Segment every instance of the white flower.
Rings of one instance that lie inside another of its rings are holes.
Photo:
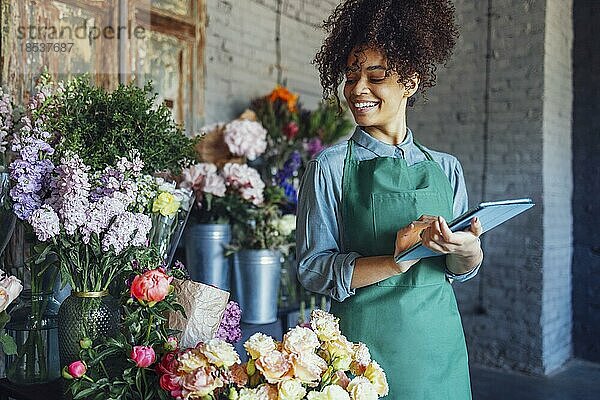
[[[359,365],[368,366],[371,361],[371,357],[370,352],[367,346],[363,342],[359,342],[353,345],[354,350],[354,354],[353,358]]]
[[[358,376],[353,379],[348,385],[347,390],[350,394],[351,400],[377,400],[379,396],[374,386],[366,377],[362,376]]]
[[[235,364],[240,363],[239,357],[232,345],[220,339],[212,339],[205,343],[203,350],[203,353],[210,362],[218,367],[224,366],[228,368]]]
[[[4,271],[0,270],[0,312],[3,312],[19,295],[23,288],[20,280],[14,276],[5,275]]]
[[[341,334],[339,326],[339,319],[333,315],[322,310],[316,310],[312,311],[310,321],[311,326],[314,331],[317,335],[320,340],[324,341],[328,341],[335,340],[340,337]]]
[[[165,179],[161,177],[157,177],[155,178],[157,187],[159,192],[167,192],[173,194],[174,190],[175,192],[176,183],[174,182],[165,181]]]
[[[275,384],[287,378],[287,375],[292,365],[287,354],[276,350],[272,351],[259,357],[255,363],[257,369],[261,371],[268,383]]]
[[[299,400],[303,399],[306,394],[306,390],[300,381],[293,379],[289,380],[286,380],[280,383],[278,389],[279,400]]]
[[[330,385],[323,388],[322,392],[309,392],[307,396],[307,400],[350,400],[349,394],[341,387],[337,385]]]
[[[320,345],[320,343],[315,332],[308,328],[298,326],[290,330],[284,335],[282,344],[284,349],[291,353],[301,354],[308,352],[314,352]]]
[[[293,214],[286,214],[280,218],[275,220],[270,223],[282,236],[287,236],[291,234],[295,230],[296,226],[296,216]]]
[[[56,236],[60,233],[60,225],[59,218],[55,211],[48,205],[44,205],[32,213],[28,220],[32,227],[38,239],[43,242],[48,240]]]
[[[374,385],[375,389],[380,397],[386,396],[389,391],[387,380],[385,373],[376,361],[372,361],[367,367],[364,376]]]
[[[273,338],[262,333],[259,332],[254,334],[244,343],[244,347],[252,359],[256,359],[263,355],[275,350],[276,346],[275,342]]]
[[[147,237],[152,225],[151,218],[147,215],[128,212],[124,212],[116,217],[108,229],[102,241],[102,247],[105,252],[112,248],[118,256],[125,248],[131,246],[144,246],[147,242]]]
[[[250,160],[254,160],[266,150],[267,144],[266,138],[267,136],[267,130],[258,122],[241,119],[237,119],[227,124],[224,130],[224,140],[232,154],[246,157]]]

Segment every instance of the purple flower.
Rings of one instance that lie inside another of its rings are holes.
[[[238,303],[234,301],[230,301],[227,305],[225,310],[215,337],[223,340],[231,344],[238,342],[242,336],[240,325],[241,317],[241,310]]]
[[[314,158],[315,156],[325,148],[322,143],[321,139],[319,137],[315,137],[311,139],[304,145],[305,150],[309,153],[310,158]]]

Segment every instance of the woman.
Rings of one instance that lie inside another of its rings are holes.
[[[445,62],[449,57],[458,35],[454,22],[454,6],[447,0],[348,0],[339,5],[324,25],[328,35],[315,59],[326,97],[337,94],[337,88],[344,78],[343,93],[358,126],[349,141],[327,149],[309,163],[300,190],[297,232],[298,273],[302,283],[308,290],[332,296],[331,311],[340,318],[342,330],[350,340],[365,342],[387,374],[391,399],[458,400],[471,398],[466,345],[456,301],[450,284],[452,280],[464,281],[475,275],[483,258],[479,240],[482,225],[474,218],[468,231],[451,233],[446,222],[467,210],[467,195],[461,165],[454,156],[430,150],[417,142],[406,125],[406,106],[417,91],[435,84],[435,64]],[[420,239],[441,256],[397,263],[393,257]]]

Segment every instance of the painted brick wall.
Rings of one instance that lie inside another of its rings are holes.
[[[207,0],[206,5],[207,20],[205,58],[205,123],[228,120],[238,115],[248,104],[250,99],[270,92],[277,82],[276,36],[277,0]],[[325,34],[318,28],[322,21],[336,5],[338,1],[296,0],[297,1],[282,1],[280,31],[282,76],[289,88],[299,93],[301,102],[310,108],[315,107],[322,96],[317,72],[311,62]]]
[[[409,123],[425,143],[456,155],[463,163],[472,206],[481,200],[532,197],[538,205],[527,213],[485,235],[483,242],[486,257],[480,275],[470,283],[454,285],[461,309],[471,361],[491,367],[506,368],[541,374],[550,372],[562,364],[570,355],[571,337],[570,267],[571,247],[570,231],[572,216],[569,208],[571,188],[570,148],[571,110],[570,96],[571,1],[553,1],[492,0],[478,2],[457,0],[456,5],[461,34],[453,59],[438,74],[438,85],[430,91],[428,103],[419,103],[409,115]],[[566,227],[563,231],[550,223],[556,217]],[[488,42],[488,5],[491,11]],[[487,69],[486,54],[490,56]]]
[[[572,327],[571,276],[572,246],[572,211],[571,202],[573,185],[571,147],[573,89],[572,82],[572,53],[573,35],[572,14],[573,0],[546,0],[544,80],[544,109],[543,113],[544,149],[543,175],[544,179],[544,241],[542,319],[544,372],[549,373],[560,367],[572,354],[571,331]]]
[[[600,203],[597,198],[600,191],[600,99],[600,26],[600,2],[593,0],[574,0],[574,20],[575,36],[573,54],[574,62],[573,145],[573,175],[574,179],[573,212],[575,223],[573,228],[574,242],[573,271],[573,291],[574,321],[573,334],[575,356],[593,361],[600,362],[600,341],[597,336],[600,331],[600,232],[597,228],[597,223],[600,219]]]

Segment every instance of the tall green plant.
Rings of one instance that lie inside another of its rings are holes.
[[[184,161],[197,159],[194,147],[197,139],[191,139],[185,136],[181,128],[173,121],[170,110],[163,104],[156,106],[156,94],[152,94],[152,86],[150,82],[141,89],[133,84],[121,85],[111,93],[102,88],[92,85],[87,77],[78,77],[66,83],[63,90],[56,93],[46,110],[48,116],[44,123],[47,130],[56,135],[53,146],[56,150],[58,159],[68,151],[76,152],[92,170],[101,170],[108,165],[113,165],[133,148],[138,149],[145,163],[144,172],[169,171],[178,174]]]

